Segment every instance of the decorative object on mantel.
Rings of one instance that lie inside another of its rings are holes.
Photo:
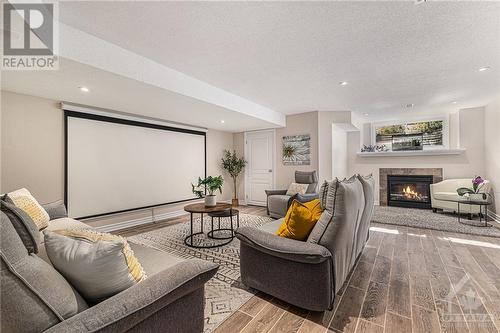
[[[423,136],[422,132],[417,134],[402,134],[392,135],[392,151],[408,151],[423,150]]]
[[[461,196],[468,198],[469,200],[476,201],[480,201],[485,200],[489,197],[487,193],[481,193],[480,191],[483,187],[485,183],[485,181],[481,176],[477,176],[472,179],[472,188],[470,188],[462,187],[457,189],[457,193]]]
[[[239,203],[237,195],[237,179],[238,175],[242,172],[247,162],[243,157],[237,157],[236,152],[231,153],[229,150],[224,150],[224,156],[222,159],[222,165],[223,169],[227,171],[233,179],[234,191],[232,202],[232,205],[236,207]]]
[[[381,145],[367,145],[369,146],[363,145],[363,147],[361,148],[361,152],[382,152],[389,151],[389,150],[385,144]]]
[[[220,175],[215,177],[209,176],[204,179],[198,178],[198,183],[196,186],[192,183],[192,192],[199,198],[205,198],[205,207],[216,207],[216,195],[213,193],[218,190],[222,194],[223,177]],[[208,191],[208,194],[205,193]]]
[[[463,148],[459,148],[455,149],[427,149],[415,151],[392,151],[370,152],[369,151],[363,152],[357,152],[356,154],[361,157],[391,157],[414,156],[426,156],[449,155],[459,155],[464,153],[467,150]]]
[[[283,136],[282,140],[283,144],[282,149],[282,157],[283,165],[310,165],[310,135],[308,134],[301,135]]]
[[[385,124],[377,126],[374,126],[375,138],[375,144],[386,144],[392,151],[401,150],[400,147],[404,147],[408,149],[413,146],[423,150],[423,146],[436,147],[444,146],[445,143],[443,131],[444,127],[444,120],[433,120],[431,121],[424,121],[403,123]],[[411,138],[412,134],[420,137],[420,145],[412,145],[417,138]],[[408,140],[404,140],[406,135],[408,136]],[[396,143],[396,147],[393,147],[394,143]]]

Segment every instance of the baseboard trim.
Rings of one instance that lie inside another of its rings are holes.
[[[488,210],[488,217],[492,219],[492,221],[489,221],[492,225],[498,228],[500,228],[500,215],[499,215],[494,212],[490,210]]]
[[[110,232],[128,228],[145,224],[157,222],[178,217],[189,214],[185,211],[181,210],[174,211],[160,214],[155,214],[155,215],[142,218],[129,220],[108,225],[101,226],[95,227],[98,231],[105,232]]]

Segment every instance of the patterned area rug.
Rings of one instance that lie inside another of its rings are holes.
[[[500,237],[500,230],[493,226],[487,227],[481,227],[470,225],[465,225],[459,222],[456,214],[439,212],[435,213],[431,210],[403,208],[387,206],[375,206],[372,222],[420,228],[476,235],[483,236]],[[468,220],[466,216],[462,214],[462,222],[469,224],[480,224],[477,217],[472,220]]]
[[[198,258],[213,262],[220,265],[218,272],[206,285],[205,294],[206,299],[205,312],[205,332],[212,332],[228,317],[253,296],[254,291],[244,286],[240,281],[239,262],[239,241],[235,238],[230,244],[210,249],[197,249],[189,247],[184,244],[184,239],[189,233],[189,223],[181,223],[127,238],[132,242],[155,248],[183,258]],[[271,218],[244,214],[240,214],[240,226],[259,226],[271,221]],[[193,244],[215,244],[219,241],[209,239],[204,235],[196,235]],[[210,217],[204,217],[204,232],[210,231]],[[200,217],[194,220],[195,231],[199,231],[200,225]],[[222,219],[222,227],[228,227],[229,223],[228,219]],[[220,232],[217,237],[224,236]]]

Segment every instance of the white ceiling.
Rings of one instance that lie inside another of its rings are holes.
[[[275,127],[274,124],[208,103],[121,76],[86,65],[66,59],[61,59],[59,70],[43,71],[2,71],[2,89],[15,92],[102,108],[186,124],[225,131],[239,132],[251,129],[261,129]],[[79,91],[78,86],[90,87],[90,92],[86,93]]]
[[[395,2],[121,2],[66,2],[60,4],[60,20],[67,24],[172,68],[276,111],[289,114],[315,110],[352,110],[378,117],[408,113],[402,106],[413,102],[412,113],[430,112],[485,105],[500,93],[500,2],[451,2],[429,1],[416,6],[413,1]],[[491,71],[477,72],[481,66],[491,66]],[[348,86],[337,85],[341,81],[348,81]]]

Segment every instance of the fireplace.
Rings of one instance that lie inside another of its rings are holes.
[[[433,182],[433,175],[387,175],[387,204],[390,206],[394,206],[416,208],[431,209],[430,186]]]

